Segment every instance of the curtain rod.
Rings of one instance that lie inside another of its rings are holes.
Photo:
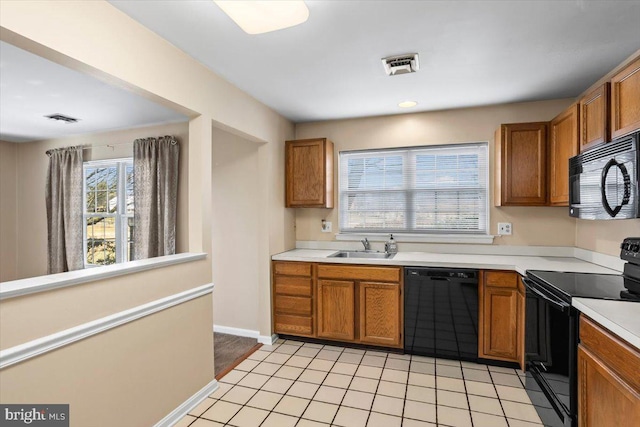
[[[76,146],[83,149],[81,150],[89,150],[95,148],[101,148],[105,147],[110,148],[114,150],[116,146],[131,144],[133,144],[133,142],[129,141],[131,142],[125,142],[109,144],[91,145],[84,145]],[[51,149],[44,152],[49,156],[51,156],[51,153],[57,149]],[[178,141],[173,136],[172,138],[171,145],[176,145]]]

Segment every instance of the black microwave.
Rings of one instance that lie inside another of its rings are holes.
[[[570,216],[584,219],[599,220],[640,218],[639,187],[639,176],[640,154],[639,150],[640,140],[640,132],[638,132],[598,146],[569,159],[569,182]]]

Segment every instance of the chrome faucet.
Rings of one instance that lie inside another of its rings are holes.
[[[370,250],[370,244],[367,238],[361,240],[362,245],[363,244],[365,252]]]

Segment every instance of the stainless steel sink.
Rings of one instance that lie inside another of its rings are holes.
[[[339,251],[329,256],[329,257],[344,258],[358,258],[381,259],[390,259],[396,255],[383,252],[373,251]]]

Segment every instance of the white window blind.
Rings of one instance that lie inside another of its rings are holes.
[[[340,166],[339,186],[340,208],[340,232],[365,232],[443,234],[487,234],[488,218],[488,152],[487,142],[451,145],[414,147],[410,148],[340,152],[339,158]]]

